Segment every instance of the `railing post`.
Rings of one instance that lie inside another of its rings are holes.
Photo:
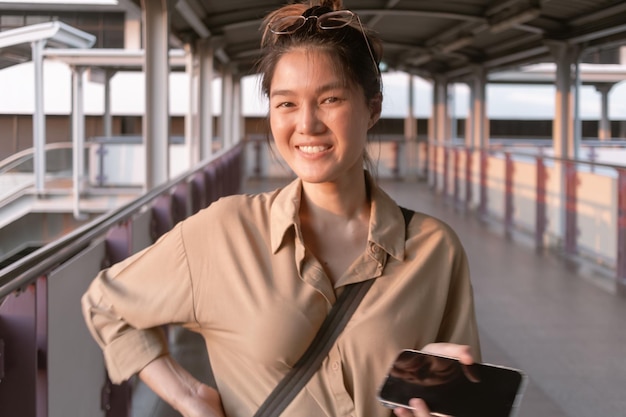
[[[578,232],[577,227],[577,190],[578,182],[575,162],[568,160],[563,162],[565,167],[565,190],[566,194],[565,215],[565,252],[568,254],[573,255],[577,253],[577,236]]]
[[[395,179],[399,179],[400,177],[400,161],[401,155],[400,146],[399,142],[394,140],[392,143],[392,151],[394,156],[393,161],[394,161],[394,165],[391,170],[392,174]]]
[[[108,151],[105,147],[105,143],[99,143],[95,152],[98,157],[98,172],[96,180],[97,186],[104,187],[107,179],[105,173],[105,158]]]
[[[487,215],[488,195],[487,197],[488,187],[487,180],[488,158],[488,152],[482,148],[480,151],[480,195],[479,212],[479,216],[481,219],[485,219]]]
[[[470,208],[473,196],[472,170],[473,164],[473,153],[470,148],[466,148],[465,182],[466,182],[465,196],[466,208],[468,209]]]
[[[255,165],[253,171],[256,177],[260,178],[262,174],[262,145],[260,140],[255,140],[253,141],[254,153],[255,158],[254,156]]]
[[[511,154],[509,152],[505,152],[505,225],[504,223],[505,230],[505,234],[510,237],[513,231],[513,214],[514,210],[513,197],[513,178],[514,166]]]
[[[454,196],[454,202],[455,206],[458,206],[460,202],[460,172],[459,174],[460,168],[460,153],[456,146],[453,150],[453,170],[454,192],[453,190]]]
[[[432,162],[430,165],[432,181],[432,187],[436,192],[438,180],[437,179],[437,158],[438,146],[434,144],[431,144],[430,147],[432,151],[431,152],[431,156]]]
[[[618,188],[617,192],[618,198],[618,207],[617,230],[618,236],[617,243],[618,247],[617,260],[617,266],[616,270],[617,274],[617,283],[618,291],[626,296],[626,169],[618,169]]]
[[[535,246],[538,251],[542,250],[544,246],[544,237],[547,226],[547,179],[548,177],[544,159],[541,155],[536,158],[536,216],[535,239]]]
[[[448,197],[449,167],[449,149],[447,146],[443,146],[443,179],[442,190],[444,198]]]

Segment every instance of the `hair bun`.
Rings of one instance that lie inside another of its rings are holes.
[[[344,8],[342,2],[342,0],[319,0],[317,1],[313,0],[309,2],[311,6],[315,6],[314,5],[313,3],[317,3],[322,7],[327,7],[332,10],[334,11],[343,10]]]

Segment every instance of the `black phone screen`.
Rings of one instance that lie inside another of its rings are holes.
[[[486,364],[463,365],[458,360],[414,350],[404,350],[395,360],[379,392],[378,398],[385,405],[390,407],[403,406],[407,407],[410,398],[421,398],[426,402],[432,412],[457,417],[508,417],[512,416],[521,398],[525,380],[525,376],[520,370]]]

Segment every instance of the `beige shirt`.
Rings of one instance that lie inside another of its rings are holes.
[[[110,377],[115,383],[127,379],[168,350],[159,326],[168,323],[180,323],[205,337],[213,370],[226,413],[230,417],[250,417],[306,349],[345,284],[371,279],[376,280],[324,361],[321,368],[282,415],[291,417],[350,416],[358,417],[389,416],[391,412],[377,402],[376,393],[395,356],[404,348],[420,348],[430,342],[447,341],[471,345],[478,356],[478,336],[466,256],[456,235],[448,226],[429,216],[417,213],[406,230],[401,210],[391,198],[370,181],[372,203],[368,246],[333,287],[318,261],[308,253],[303,243],[297,215],[300,202],[301,182],[296,180],[284,189],[253,196],[240,195],[224,198],[179,224],[154,245],[99,274],[83,298],[83,309],[89,329],[103,350]]]

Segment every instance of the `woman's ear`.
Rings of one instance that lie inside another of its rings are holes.
[[[368,129],[371,129],[377,122],[380,118],[382,109],[382,93],[378,93],[369,101],[370,114],[370,118],[368,126]]]

